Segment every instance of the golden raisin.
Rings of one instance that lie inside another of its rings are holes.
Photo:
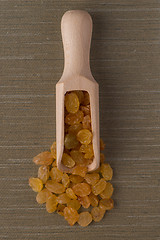
[[[113,188],[112,184],[110,182],[106,182],[106,186],[104,190],[100,195],[101,198],[103,199],[107,198],[108,199],[112,196],[114,188],[113,190]]]
[[[76,113],[78,111],[80,102],[79,103],[79,99],[76,93],[72,92],[71,93],[67,93],[65,96],[65,102],[66,110],[70,113]]]
[[[70,202],[71,199],[70,199],[66,193],[64,193],[60,194],[57,198],[57,202],[60,204],[68,204],[66,203]]]
[[[87,105],[90,104],[90,100],[89,93],[86,91],[82,92],[84,93],[84,99],[82,103],[83,105]]]
[[[67,188],[66,191],[66,193],[70,199],[77,199],[77,196],[75,195],[73,190],[71,189],[73,188]]]
[[[43,184],[45,184],[49,177],[49,167],[44,165],[43,165],[39,167],[38,172],[38,177],[42,180]]]
[[[81,122],[82,122],[84,115],[85,114],[81,111],[79,109],[77,112],[73,114],[74,113],[70,113],[66,115],[65,119],[65,123],[69,125],[73,125],[78,124]]]
[[[75,183],[78,184],[76,183],[81,183],[84,179],[84,178],[78,175],[70,175],[69,177],[71,182]]]
[[[52,164],[53,160],[53,156],[52,156],[51,152],[46,151],[44,152],[43,152],[39,154],[33,158],[33,162],[38,165],[48,165]]]
[[[65,173],[64,173],[62,177],[62,184],[63,184],[65,188],[69,186],[70,182],[69,176]]]
[[[82,129],[82,125],[80,122],[79,124],[71,125],[70,125],[68,129],[68,133],[71,134],[77,135],[77,133]]]
[[[69,168],[71,168],[75,165],[75,161],[68,155],[69,154],[63,153],[62,160],[63,165]]]
[[[50,147],[51,153],[54,159],[56,159],[56,142],[53,142],[52,146]]]
[[[61,183],[55,182],[51,180],[49,180],[45,183],[47,184],[45,185],[47,189],[51,192],[55,193],[56,194],[60,194],[64,192],[65,192],[65,188]]]
[[[92,140],[92,133],[87,129],[84,129],[80,130],[77,134],[77,138],[80,142],[82,144],[88,145]]]
[[[78,199],[81,205],[85,208],[89,208],[90,204],[90,198],[87,196],[83,196],[85,197],[78,197]]]
[[[101,199],[100,202],[99,207],[103,210],[111,210],[114,206],[114,201],[111,199]]]
[[[82,123],[82,125],[84,129],[88,129],[91,130],[91,119],[89,115],[85,115],[87,116],[84,116]]]
[[[64,217],[68,222],[72,227],[78,220],[79,218],[79,215],[77,211],[71,207],[69,206],[70,207],[65,207],[64,210]]]
[[[62,180],[63,172],[60,171],[57,167],[53,167],[50,172],[50,177],[51,177],[53,181],[60,182]]]
[[[57,206],[58,202],[57,204],[57,199],[56,195],[52,194],[53,195],[49,197],[46,201],[46,209],[48,213],[52,213],[52,212],[56,211]]]
[[[89,196],[91,206],[95,207],[99,205],[98,204],[99,200],[97,196],[92,193],[90,193]]]
[[[40,204],[42,204],[46,202],[47,198],[51,196],[53,194],[49,191],[47,190],[49,189],[44,188],[42,191],[38,192],[37,196],[36,197],[36,201]]]
[[[86,175],[87,171],[87,167],[83,166],[82,166],[78,165],[80,166],[75,166],[72,172],[73,175],[81,175],[79,176],[84,177]]]
[[[93,158],[94,154],[93,149],[93,145],[91,144],[87,145],[81,145],[80,149],[78,150],[83,153],[84,153],[84,158],[89,159]]]
[[[43,188],[43,184],[42,180],[38,178],[32,178],[34,177],[30,178],[29,179],[29,185],[32,189],[32,190],[36,192],[40,192],[42,189]]]
[[[74,91],[78,97],[80,103],[82,103],[84,99],[84,95],[83,91],[79,90],[75,90],[77,91]]]
[[[101,179],[93,186],[92,187],[92,191],[94,195],[97,195],[103,192],[106,186],[106,182],[103,178]]]
[[[104,180],[108,180],[107,181],[112,179],[113,173],[113,171],[110,165],[108,164],[102,164],[101,166],[101,170],[102,176],[106,179]]]
[[[86,183],[79,183],[75,185],[72,187],[72,188],[75,194],[81,197],[83,197],[88,195],[92,192],[91,191],[90,185],[89,185]]]
[[[93,207],[91,211],[91,213],[92,217],[95,222],[99,222],[103,217],[105,212],[104,210],[100,209],[100,207]]]
[[[69,149],[73,149],[76,148],[79,144],[79,143],[75,135],[71,133],[69,134],[68,134],[65,136],[64,143],[65,148],[71,150]]]
[[[98,181],[100,177],[98,173],[89,173],[88,175],[87,173],[85,177],[84,177],[87,183],[91,185],[95,185]]]
[[[79,218],[78,223],[80,226],[85,227],[89,225],[92,221],[92,215],[88,212],[83,212],[79,214]]]
[[[75,200],[70,200],[67,204],[68,208],[70,206],[71,207],[75,209],[75,210],[79,210],[79,209],[81,206],[80,202],[78,200],[74,199]]]

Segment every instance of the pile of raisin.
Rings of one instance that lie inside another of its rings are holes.
[[[69,169],[68,173],[60,171],[57,167],[56,160],[56,142],[53,143],[49,151],[43,152],[33,158],[33,162],[38,165],[41,165],[38,170],[38,178],[29,178],[29,184],[33,191],[37,192],[36,201],[40,204],[46,203],[46,210],[50,213],[56,212],[64,217],[72,227],[77,221],[79,225],[85,227],[89,225],[92,221],[99,222],[103,217],[107,209],[110,210],[114,207],[114,203],[111,197],[113,193],[113,186],[109,181],[112,179],[113,171],[110,165],[104,162],[105,157],[103,153],[100,154],[100,167],[95,171],[88,173],[87,166],[93,162],[94,154],[92,143],[92,134],[90,110],[90,103],[89,94],[84,91],[73,91],[71,92],[67,92],[65,96],[65,127],[64,150],[62,158],[62,163]],[[100,150],[104,150],[104,144],[101,138],[100,141]]]

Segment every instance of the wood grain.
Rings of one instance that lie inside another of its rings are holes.
[[[0,185],[1,189],[0,200],[0,239],[27,240],[71,239],[78,240],[106,239],[113,240],[160,240],[160,234],[160,133],[160,19],[160,0],[136,0],[132,1],[126,0],[75,0],[71,1],[41,0],[0,0],[0,128],[1,137],[0,142]],[[100,86],[100,107],[101,135],[106,143],[106,159],[114,169],[113,183],[115,190],[113,197],[115,201],[115,209],[106,214],[105,218],[99,223],[94,223],[86,228],[68,226],[61,216],[46,213],[44,206],[38,206],[35,200],[35,195],[28,186],[28,177],[37,175],[37,167],[32,164],[32,157],[42,151],[48,149],[55,137],[55,84],[60,79],[63,68],[63,53],[60,29],[60,20],[64,12],[70,9],[82,9],[87,11],[92,15],[94,26],[91,53],[91,68],[94,76]]]

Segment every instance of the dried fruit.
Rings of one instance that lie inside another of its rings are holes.
[[[98,197],[91,192],[89,195],[90,202],[91,206],[95,207],[98,206],[99,199],[98,198]]]
[[[47,184],[45,185],[47,189],[51,192],[55,193],[56,194],[60,194],[64,192],[65,192],[65,188],[61,183],[55,182],[51,180],[49,180],[45,183]]]
[[[99,207],[103,210],[111,210],[114,206],[114,201],[111,199],[101,199],[100,202]]]
[[[66,193],[70,199],[77,199],[77,196],[75,195],[73,190],[71,189],[73,188],[67,188],[66,191]]]
[[[84,95],[83,91],[79,90],[75,90],[77,91],[74,91],[78,97],[80,103],[82,103],[84,99]]]
[[[70,199],[66,193],[64,193],[60,194],[57,198],[57,202],[60,204],[68,204],[66,203],[70,202],[71,199]]]
[[[90,100],[89,93],[86,91],[82,92],[84,93],[84,99],[82,103],[83,105],[87,105],[90,104]]]
[[[70,182],[69,176],[65,173],[64,173],[62,177],[62,184],[63,184],[65,188],[69,186]]]
[[[63,153],[62,160],[63,165],[69,168],[71,168],[75,165],[75,161],[68,155],[69,154]]]
[[[89,173],[88,175],[87,173],[85,177],[84,177],[87,183],[91,185],[95,185],[98,181],[100,177],[98,173]]]
[[[109,181],[108,183],[107,181],[106,186],[104,190],[100,195],[101,198],[103,199],[107,198],[108,199],[112,196],[113,192],[113,190],[114,190],[112,185]]]
[[[84,158],[89,159],[93,158],[94,154],[93,149],[93,145],[91,144],[87,145],[81,145],[80,149],[78,150],[83,153],[84,153]]]
[[[84,129],[87,129],[91,130],[91,119],[89,115],[85,115],[87,116],[84,116],[82,123]]]
[[[86,175],[87,171],[87,167],[78,165],[79,166],[74,167],[73,171],[72,172],[73,175],[81,175],[79,176],[84,177]]]
[[[50,172],[50,177],[51,177],[53,181],[60,182],[62,180],[63,172],[60,171],[57,167],[53,167]]]
[[[42,181],[44,185],[45,184],[49,177],[49,167],[44,165],[42,166],[40,166],[38,170],[38,179],[39,177]]]
[[[71,182],[73,183],[77,183],[75,184],[80,183],[84,180],[84,178],[78,175],[70,175],[69,177]]]
[[[79,218],[78,223],[80,226],[85,227],[89,225],[92,221],[92,215],[88,212],[83,212],[79,214]]]
[[[79,107],[80,104],[79,99],[76,93],[72,92],[68,93],[65,95],[65,104],[66,108],[69,113],[76,113],[78,111]]]
[[[46,208],[47,212],[51,213],[55,211],[56,211],[57,206],[58,202],[57,204],[57,199],[56,195],[52,194],[53,195],[49,197],[46,202]]]
[[[33,162],[37,165],[48,165],[52,164],[53,158],[52,154],[51,153],[51,152],[46,151],[44,152],[43,152],[39,154],[33,158]]]
[[[92,133],[87,129],[84,129],[80,130],[77,134],[77,138],[80,142],[82,144],[88,145],[92,140]]]
[[[78,200],[74,199],[75,200],[70,200],[67,204],[68,208],[70,206],[71,207],[75,209],[75,210],[79,210],[79,209],[81,206],[80,202]]]
[[[75,194],[81,197],[83,197],[88,195],[92,192],[91,191],[90,185],[89,185],[86,183],[79,183],[75,185],[72,187],[72,188]]]
[[[56,159],[56,142],[53,142],[52,146],[50,147],[51,153],[54,159]]]
[[[32,189],[32,190],[36,192],[40,192],[41,191],[43,187],[43,183],[41,179],[37,178],[29,178],[29,185]]]
[[[78,199],[81,205],[85,208],[89,208],[90,204],[90,198],[87,196],[83,196],[85,197],[78,197]]]
[[[112,179],[113,171],[109,164],[104,164],[105,159],[104,154],[100,153],[100,167],[91,173],[87,173],[89,165],[93,163],[94,155],[92,140],[91,116],[90,109],[90,98],[88,92],[79,90],[81,91],[75,91],[67,92],[65,96],[64,121],[65,121],[64,132],[64,149],[62,157],[62,164],[66,167],[64,173],[57,168],[56,155],[56,142],[54,142],[50,148],[51,152],[43,152],[36,156],[33,160],[36,164],[42,165],[38,171],[38,178],[30,178],[29,183],[34,191],[38,192],[36,198],[37,202],[41,204],[46,202],[46,209],[49,213],[56,212],[65,218],[72,227],[78,220],[79,225],[84,227],[89,225],[92,221],[92,219],[96,222],[100,221],[103,217],[106,211],[112,209],[114,205],[114,201],[110,198],[113,193],[113,188],[112,184],[105,181]],[[89,208],[92,206],[91,214],[88,212],[82,212],[85,208]],[[103,150],[105,145],[100,138],[100,149]],[[76,212],[80,210],[80,215]]]
[[[69,149],[67,150],[78,148],[76,147],[80,144],[79,143],[75,135],[71,133],[70,133],[65,136],[64,145],[66,149]]]
[[[101,170],[102,176],[106,179],[104,180],[108,180],[107,181],[112,179],[113,173],[113,171],[110,165],[108,164],[102,164],[101,166]]]
[[[44,188],[42,191],[38,192],[37,196],[36,197],[36,201],[40,204],[41,204],[45,203],[48,197],[52,196],[52,194],[49,190],[48,192],[48,189]]]
[[[78,220],[79,218],[79,215],[77,211],[71,207],[69,206],[70,207],[65,207],[64,210],[64,217],[68,222],[72,227]]]
[[[74,113],[70,113],[66,115],[65,119],[65,123],[69,125],[73,125],[78,124],[81,122],[82,122],[84,115],[85,114],[81,111],[79,109],[77,112],[73,114]]]
[[[101,179],[93,186],[92,187],[92,191],[94,195],[97,195],[103,192],[106,186],[106,182],[103,178]]]
[[[99,222],[103,217],[105,213],[106,212],[98,207],[94,207],[93,209],[92,207],[91,213],[92,217],[95,222]]]
[[[77,135],[77,133],[82,129],[82,125],[80,122],[79,124],[71,125],[70,125],[68,129],[68,133],[71,134]]]

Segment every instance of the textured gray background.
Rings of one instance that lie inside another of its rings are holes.
[[[23,240],[57,240],[61,239],[88,240],[97,239],[102,240],[106,239],[113,240],[160,240],[160,183],[160,51],[160,0],[75,0],[71,1],[43,0],[0,0],[0,122],[0,150],[0,240],[6,239]],[[28,187],[28,177],[37,175],[37,168],[32,162],[32,157],[44,150],[48,149],[55,137],[55,85],[61,75],[63,68],[63,53],[60,29],[60,21],[64,11],[71,9],[85,9],[93,16],[94,28],[91,52],[91,66],[94,77],[100,85],[100,100],[101,136],[106,143],[106,158],[114,170],[113,182],[115,189],[113,197],[116,204],[114,209],[106,214],[105,218],[99,223],[94,223],[85,229],[78,226],[70,227],[61,216],[54,214],[48,214],[43,206],[39,206],[35,201],[36,194]]]

